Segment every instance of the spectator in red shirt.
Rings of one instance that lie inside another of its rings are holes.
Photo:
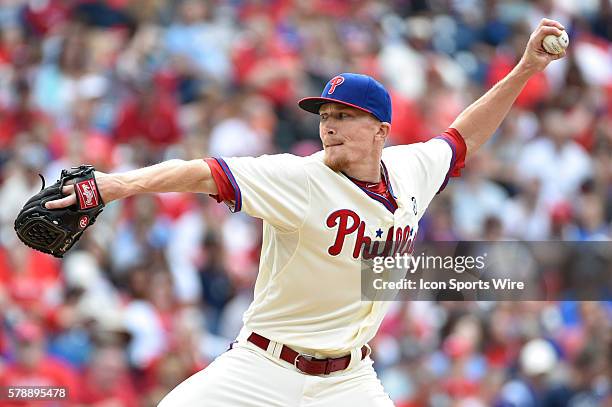
[[[16,348],[15,353],[15,361],[9,363],[3,375],[0,376],[0,386],[41,386],[64,387],[68,392],[69,405],[79,398],[79,387],[76,373],[68,366],[50,357],[45,355],[45,342],[43,328],[33,321],[23,321],[15,327]],[[16,404],[3,404],[4,406],[25,404]]]
[[[126,360],[124,352],[119,346],[113,345],[105,345],[94,352],[94,357],[82,383],[82,391],[80,402],[89,406],[110,406],[135,407],[139,406],[136,392],[128,372]]]
[[[32,107],[31,100],[31,88],[26,79],[18,79],[14,82],[15,100],[14,105],[4,109],[0,109],[0,148],[9,148],[12,144],[16,136],[22,133],[30,133],[30,135],[35,136],[39,130],[52,126],[52,124],[46,115],[41,111]]]
[[[42,2],[28,2],[23,11],[23,18],[31,32],[36,35],[41,36],[50,35],[60,30],[66,23],[69,17],[70,11],[67,6],[66,2],[58,0],[50,0]]]
[[[267,98],[277,106],[288,105],[290,101],[295,99],[302,68],[299,58],[294,49],[281,36],[276,35],[275,26],[270,19],[262,17],[249,22],[248,27],[243,36],[236,44],[233,51],[233,63],[235,80],[239,85],[254,90],[259,94]]]
[[[550,95],[550,88],[547,77],[543,72],[539,72],[532,77],[527,83],[515,102],[517,107],[528,109],[533,109],[539,104],[546,100]],[[511,56],[507,54],[501,53],[491,59],[486,80],[487,87],[491,87],[495,84],[510,72],[515,62]]]
[[[151,146],[158,147],[166,146],[180,140],[180,131],[178,127],[176,105],[170,94],[159,91],[153,82],[148,82],[137,85],[136,98],[127,102],[120,108],[117,119],[115,131],[116,141],[125,143],[137,139],[145,139]]]

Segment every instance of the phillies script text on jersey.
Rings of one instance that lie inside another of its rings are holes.
[[[385,257],[412,253],[414,246],[414,237],[410,226],[400,227],[396,229],[393,225],[388,229],[385,244],[381,252],[380,249],[380,241],[374,241],[372,244],[372,238],[365,236],[366,224],[360,218],[356,212],[346,209],[341,209],[335,211],[328,216],[326,223],[329,228],[337,228],[334,244],[328,248],[328,253],[333,256],[339,255],[343,248],[346,237],[356,232],[356,238],[353,253],[353,258],[358,258],[363,249],[363,259],[369,259],[380,256]]]

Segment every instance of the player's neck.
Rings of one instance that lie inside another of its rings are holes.
[[[368,163],[357,163],[346,168],[343,172],[348,176],[354,179],[365,182],[372,183],[377,183],[381,181],[381,168],[380,159],[379,161]]]

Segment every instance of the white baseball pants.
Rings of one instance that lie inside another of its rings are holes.
[[[234,348],[221,355],[206,368],[190,377],[173,389],[160,403],[157,407],[331,407],[345,406],[356,407],[366,407],[393,406],[392,402],[385,392],[372,366],[373,362],[369,357],[351,363],[347,369],[324,376],[313,376],[304,374],[288,363],[247,342],[234,344]]]

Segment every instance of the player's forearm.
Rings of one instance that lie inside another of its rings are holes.
[[[464,139],[466,143],[468,155],[475,151],[491,137],[506,116],[514,102],[534,72],[528,67],[518,64],[511,72],[476,101],[468,107],[456,118],[451,127],[457,129]]]
[[[210,169],[203,159],[189,161],[177,160],[170,160],[151,166],[122,173],[97,176],[100,192],[106,203],[141,193],[189,192],[216,194],[217,190]],[[108,176],[108,183],[102,180]]]

